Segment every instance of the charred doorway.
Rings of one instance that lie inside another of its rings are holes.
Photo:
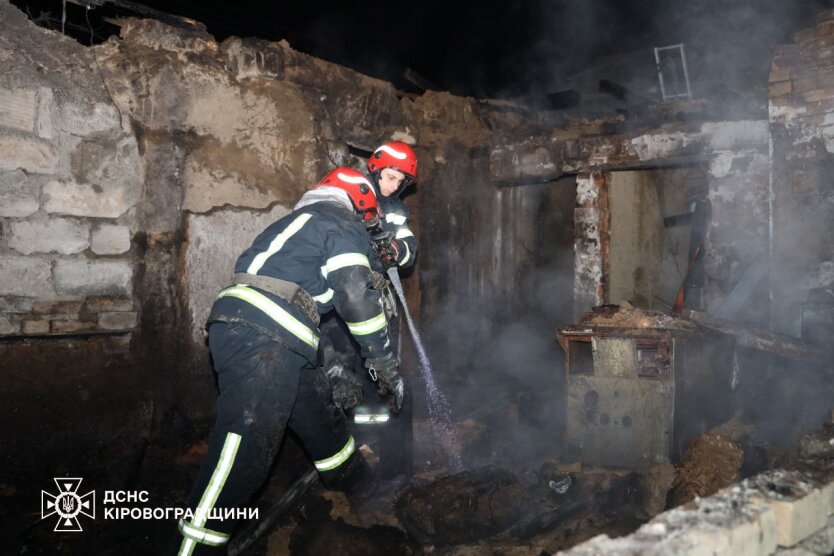
[[[420,237],[424,250],[419,261],[421,326],[438,382],[448,396],[454,420],[469,423],[463,435],[463,458],[479,462],[485,455],[500,460],[525,460],[531,449],[551,449],[559,444],[542,445],[543,431],[558,431],[553,401],[561,386],[552,365],[560,350],[553,340],[556,327],[572,321],[572,297],[574,274],[574,209],[576,194],[576,178],[569,177],[549,183],[498,187],[487,181],[468,188],[436,186],[437,195],[421,200],[422,219]],[[415,464],[435,461],[431,453],[421,453],[422,447],[431,451],[431,435],[421,418],[424,414],[419,395],[415,395]],[[442,209],[443,217],[433,217]],[[423,385],[416,377],[413,384]]]
[[[671,309],[678,291],[686,279],[687,306],[700,309],[700,299],[703,286],[703,271],[699,264],[700,257],[695,256],[691,271],[689,267],[695,250],[703,240],[702,212],[706,210],[707,176],[702,169],[695,167],[611,172],[608,193],[610,216],[610,251],[606,273],[605,303],[628,301],[640,308],[667,312]]]

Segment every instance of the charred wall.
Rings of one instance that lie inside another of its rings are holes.
[[[834,282],[834,244],[831,240],[831,231],[834,227],[834,140],[834,61],[831,56],[834,49],[834,11],[820,13],[818,26],[796,33],[793,44],[778,47],[774,55],[770,80],[770,132],[772,140],[772,204],[773,208],[771,286],[775,330],[800,336],[802,309],[813,289],[831,298],[830,290]]]
[[[0,165],[2,237],[0,241],[0,357],[6,374],[2,418],[10,449],[4,465],[51,467],[54,460],[91,462],[90,457],[107,458],[94,446],[111,445],[110,459],[136,453],[151,436],[184,431],[182,423],[212,417],[214,384],[202,326],[216,291],[225,284],[239,251],[270,221],[288,212],[303,191],[335,164],[362,167],[364,160],[350,153],[368,151],[384,140],[403,140],[416,145],[421,162],[419,193],[405,198],[426,254],[406,281],[411,306],[430,315],[471,306],[478,297],[489,310],[475,315],[488,321],[496,307],[506,314],[524,296],[517,287],[517,263],[526,269],[548,264],[548,250],[531,248],[538,224],[560,200],[544,191],[496,191],[489,178],[489,146],[511,135],[533,131],[534,112],[515,113],[496,105],[440,93],[406,96],[389,84],[294,51],[287,43],[232,38],[218,44],[199,24],[177,29],[152,20],[123,19],[119,37],[89,48],[30,23],[20,11],[0,0]],[[514,247],[512,236],[524,233],[525,249]],[[34,443],[32,431],[54,430]],[[117,432],[124,446],[109,442]]]
[[[11,377],[4,385],[3,423],[25,414],[42,428],[61,427],[69,403],[74,427],[90,431],[85,442],[102,438],[96,427],[83,427],[109,410],[127,438],[140,438],[164,429],[173,409],[193,419],[210,417],[215,393],[202,326],[215,292],[227,281],[234,258],[265,223],[288,212],[298,197],[333,165],[363,166],[356,154],[390,138],[416,144],[421,176],[415,193],[405,197],[423,250],[406,282],[409,302],[424,328],[443,383],[453,388],[461,415],[510,391],[540,392],[545,397],[555,391],[557,355],[549,351],[554,329],[607,298],[610,215],[607,199],[612,173],[694,168],[707,177],[702,195],[712,207],[706,238],[704,310],[718,309],[753,262],[763,257],[775,271],[755,288],[738,319],[793,331],[808,290],[831,284],[830,140],[829,18],[780,51],[772,70],[770,120],[712,121],[705,101],[669,102],[650,107],[640,118],[619,116],[568,122],[558,114],[511,103],[457,97],[447,93],[403,94],[389,84],[300,53],[287,44],[234,38],[218,43],[199,26],[177,29],[152,20],[122,20],[120,37],[90,48],[35,26],[4,0],[0,0],[0,184],[0,279],[0,356]],[[53,448],[74,438],[57,434]]]
[[[105,452],[112,458],[122,456],[122,430],[132,437],[126,444],[136,447],[150,432],[154,405],[130,355],[135,354],[141,302],[136,292],[142,280],[140,206],[144,175],[139,143],[128,119],[123,118],[102,85],[93,53],[67,38],[37,29],[23,14],[2,1],[0,8],[0,239],[0,361],[4,378],[0,387],[2,435],[8,444],[0,459],[3,476],[38,463],[42,454],[66,451],[65,462],[77,457],[92,463]]]
[[[575,318],[598,303],[620,301],[609,298],[608,290],[611,219],[608,196],[612,181],[619,171],[666,171],[670,169],[693,170],[706,176],[706,185],[699,198],[710,203],[712,216],[707,223],[704,264],[706,275],[703,308],[709,310],[718,307],[753,261],[769,253],[769,188],[768,125],[764,120],[709,122],[701,104],[690,102],[658,106],[653,117],[630,121],[622,117],[580,122],[552,129],[540,136],[496,145],[490,154],[491,176],[495,182],[520,184],[555,179],[566,174],[577,174],[574,303]],[[738,318],[765,324],[768,320],[766,284],[757,286],[754,300]],[[657,118],[669,123],[658,124]]]

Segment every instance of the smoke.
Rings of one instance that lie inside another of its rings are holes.
[[[694,92],[699,95],[707,94],[717,87],[725,86],[731,90],[744,92],[754,88],[766,92],[767,75],[770,69],[770,56],[773,45],[791,42],[793,33],[813,23],[814,16],[826,2],[817,1],[749,0],[738,1],[724,0],[703,0],[696,2],[683,2],[679,0],[660,5],[660,17],[653,19],[653,34],[665,44],[682,42],[686,44],[691,58],[690,62]]]
[[[563,355],[555,340],[557,326],[571,321],[573,290],[573,210],[575,191],[572,179],[565,183],[494,191],[490,196],[474,189],[460,193],[468,198],[456,199],[457,217],[438,229],[425,230],[422,234],[421,282],[430,288],[422,294],[437,299],[421,317],[421,329],[439,382],[450,403],[455,421],[471,418],[488,427],[488,432],[477,446],[464,446],[464,460],[470,464],[482,464],[488,459],[522,467],[533,459],[558,454],[561,446]],[[463,203],[477,206],[472,213]],[[476,235],[466,232],[477,226]]]
[[[451,56],[447,57],[443,78],[468,94],[505,97],[523,94],[540,94],[575,88],[594,93],[598,79],[609,79],[652,97],[658,94],[653,48],[684,42],[693,91],[698,96],[713,95],[730,91],[745,94],[758,87],[761,92],[766,89],[771,47],[791,41],[792,33],[813,24],[815,14],[832,4],[831,0],[650,0],[639,2],[564,0],[517,1],[502,6],[483,6],[503,22],[488,29],[490,36],[484,39],[476,34],[457,40],[449,37]],[[602,74],[585,84],[576,82],[577,75],[597,65]],[[489,41],[500,42],[500,49]],[[485,49],[491,56],[481,57]],[[606,66],[605,60],[617,60]]]
[[[435,369],[451,405],[454,419],[460,421],[471,418],[487,426],[488,433],[479,446],[464,446],[464,462],[476,466],[485,462],[487,457],[509,464],[529,464],[530,460],[560,453],[561,417],[563,409],[561,350],[554,344],[556,321],[544,327],[526,310],[518,310],[512,318],[495,319],[489,304],[466,299],[462,304],[470,307],[470,311],[447,311],[425,328],[429,333],[429,349]],[[439,338],[445,331],[454,335],[448,344]]]

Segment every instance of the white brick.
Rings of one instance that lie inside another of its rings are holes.
[[[111,255],[124,253],[130,249],[130,232],[128,227],[116,225],[101,225],[98,229],[93,231],[91,246],[94,253],[101,255]]]
[[[30,256],[7,256],[0,256],[0,295],[28,297],[43,297],[55,295],[51,280],[51,260]]]
[[[34,131],[37,103],[37,94],[35,90],[25,89],[0,89],[0,127],[10,128],[30,132]]]
[[[118,297],[88,297],[85,302],[83,312],[88,313],[115,312],[127,312],[132,310],[134,303],[132,298]]]
[[[652,546],[641,543],[628,537],[611,538],[604,534],[589,539],[589,540],[566,551],[559,551],[556,556],[596,556],[604,554],[608,555],[625,556],[648,556],[653,555]]]
[[[32,311],[33,305],[33,301],[31,298],[23,297],[0,297],[0,313],[28,313]]]
[[[829,501],[820,489],[812,489],[803,496],[790,500],[784,500],[772,499],[756,495],[757,499],[771,508],[775,514],[778,522],[777,530],[779,547],[792,547],[826,526],[828,513]]]
[[[35,300],[31,311],[35,315],[51,315],[74,314],[81,313],[85,302],[81,299],[42,299]]]
[[[48,334],[50,330],[50,322],[47,320],[24,320],[22,324],[22,333],[28,335],[39,335]]]
[[[54,272],[56,292],[60,295],[126,295],[131,293],[133,271],[132,264],[125,260],[106,260],[90,261],[83,259],[56,260]]]
[[[0,136],[0,170],[7,171],[21,169],[31,173],[42,174],[53,174],[57,169],[59,160],[49,145],[34,139],[26,139],[21,137],[7,136]]]
[[[26,221],[10,222],[10,228],[9,247],[23,254],[56,252],[63,254],[74,254],[85,250],[90,244],[90,232],[87,224],[64,218],[54,218],[43,221]]]
[[[645,542],[653,540],[654,551],[658,554],[674,554],[684,556],[767,556],[777,548],[776,530],[777,524],[775,514],[766,506],[750,502],[740,490],[734,487],[711,497],[695,502],[695,507],[681,507],[661,514],[630,536]]]
[[[110,330],[125,330],[134,329],[137,325],[137,314],[134,312],[105,312],[99,314],[98,324],[101,329]]]
[[[0,315],[0,335],[5,335],[18,334],[20,331],[20,317],[9,315]]]
[[[136,201],[134,194],[127,187],[104,187],[68,182],[51,181],[44,186],[43,195],[43,201],[45,210],[50,213],[105,218],[115,218],[125,213]]]
[[[52,117],[52,113],[54,97],[53,92],[50,88],[44,87],[40,87],[38,97],[38,112],[35,130],[40,138],[50,139],[54,136],[54,131]]]
[[[66,315],[50,320],[50,329],[52,333],[63,334],[69,334],[91,332],[96,330],[96,323],[89,320],[79,318],[79,316],[72,316]]]
[[[770,504],[777,516],[779,524],[779,542],[780,546],[790,547],[815,533],[826,526],[828,501],[826,500],[822,491],[816,490],[802,498],[791,502],[774,502]]]
[[[727,532],[729,549],[725,554],[737,556],[765,556],[772,553],[777,545],[777,519],[775,514],[767,509],[763,508],[753,520],[745,522],[740,520],[728,526]]]
[[[830,516],[826,528],[808,538],[801,543],[801,546],[816,555],[824,556],[834,554],[834,516]]]
[[[773,512],[765,510],[754,518],[748,520],[737,517],[722,524],[706,523],[696,525],[682,532],[682,537],[688,540],[689,550],[681,552],[673,549],[665,553],[686,554],[692,556],[703,554],[730,556],[765,556],[771,554],[777,545],[776,534],[776,519]]]
[[[658,554],[674,554],[678,556],[736,556],[729,551],[729,540],[725,532],[717,528],[704,526],[692,526],[667,539],[660,540],[656,547]]]
[[[117,143],[96,141],[82,141],[71,154],[71,171],[76,182],[83,183],[97,184],[105,187],[124,186],[137,189],[141,188],[142,180],[142,168],[136,140],[133,136],[124,138]]]
[[[0,217],[22,218],[35,213],[39,207],[39,185],[36,180],[27,177],[24,172],[19,170],[12,172],[0,172]]]
[[[821,488],[822,494],[828,505],[828,515],[834,515],[834,482],[832,482]],[[834,440],[831,441],[834,442]]]
[[[119,112],[113,104],[64,101],[58,105],[54,119],[54,126],[59,130],[72,135],[81,136],[86,136],[105,131],[121,130],[121,122]]]

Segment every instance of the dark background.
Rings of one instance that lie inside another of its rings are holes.
[[[271,40],[286,39],[296,49],[390,81],[406,89],[411,86],[402,78],[406,68],[412,68],[439,89],[479,97],[505,97],[553,92],[573,87],[569,77],[612,54],[633,53],[634,59],[654,65],[652,47],[685,42],[695,92],[699,83],[720,81],[735,91],[743,91],[766,83],[771,46],[790,41],[792,33],[812,25],[816,12],[834,7],[834,0],[488,0],[364,1],[351,3],[334,1],[264,1],[176,0],[140,2],[144,6],[202,21],[219,40],[231,35],[258,37]],[[108,3],[86,13],[83,7],[66,2],[66,32],[85,44],[90,42],[89,20],[96,43],[119,31],[102,18],[131,14]],[[63,0],[11,0],[44,25],[60,28]]]

